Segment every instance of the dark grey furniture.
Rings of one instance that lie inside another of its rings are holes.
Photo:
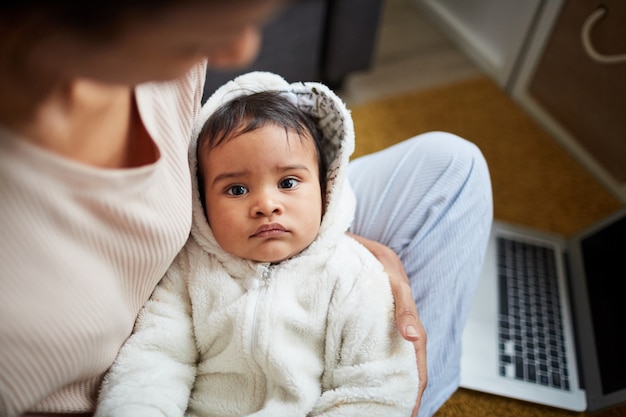
[[[253,70],[262,70],[274,72],[282,76],[289,82],[302,81],[320,81],[332,88],[339,88],[344,79],[350,72],[367,69],[371,62],[375,46],[378,26],[383,0],[296,0],[289,3],[281,13],[273,19],[263,30],[263,41],[260,54],[254,62],[246,68],[234,71],[209,70],[204,91],[205,99],[218,87],[239,74]]]

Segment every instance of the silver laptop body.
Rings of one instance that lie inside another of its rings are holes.
[[[498,221],[494,222],[482,273],[463,336],[460,385],[466,388],[575,411],[594,411],[626,402],[626,347],[624,327],[626,320],[626,209],[618,212],[569,239]]]

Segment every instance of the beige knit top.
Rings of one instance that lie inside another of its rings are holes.
[[[99,169],[64,159],[21,140],[4,129],[0,131],[0,416],[14,416],[28,412],[92,412],[101,378],[113,361],[119,348],[131,332],[137,314],[187,238],[191,223],[191,188],[187,151],[193,124],[199,110],[206,66],[201,64],[177,82],[146,84],[136,88],[136,98],[143,122],[159,149],[160,157],[154,164],[130,169]]]

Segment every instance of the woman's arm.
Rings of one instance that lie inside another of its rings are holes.
[[[400,258],[390,248],[374,241],[351,233],[349,234],[368,249],[383,265],[389,277],[396,308],[395,307],[396,323],[398,328],[403,337],[413,343],[415,347],[419,377],[419,386],[417,400],[412,416],[416,417],[422,396],[427,384],[426,342],[427,335],[418,315],[408,277]]]

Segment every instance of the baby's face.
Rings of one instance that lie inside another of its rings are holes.
[[[277,262],[290,258],[305,249],[318,235],[322,214],[322,198],[316,149],[312,138],[299,136],[290,130],[288,138],[283,127],[268,125],[228,140],[203,155],[205,199],[206,214],[215,237],[223,249],[237,256],[260,262]]]

